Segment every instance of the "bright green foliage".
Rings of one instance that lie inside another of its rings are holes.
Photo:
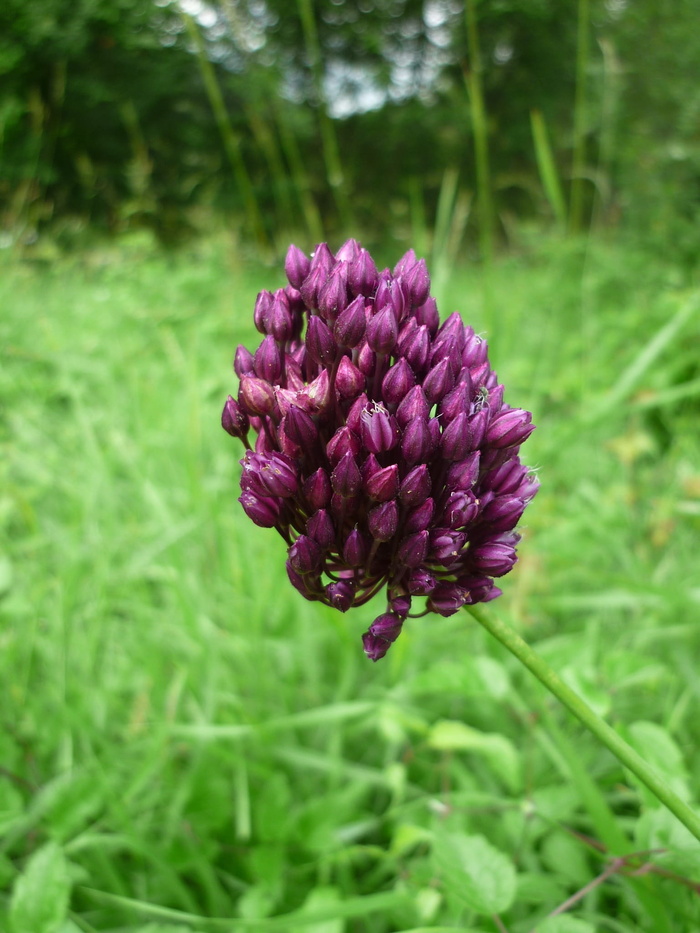
[[[482,836],[470,836],[448,833],[436,835],[433,848],[436,875],[445,889],[447,897],[464,902],[468,908],[478,914],[487,915],[505,912],[511,905],[516,894],[516,874],[511,860],[504,854],[496,849]]]
[[[65,857],[60,847],[51,841],[35,852],[28,861],[21,875],[15,882],[10,902],[9,918],[11,933],[57,933],[66,917],[71,886]]]
[[[389,933],[430,930],[671,933],[699,928],[700,846],[468,616],[413,618],[382,666],[364,660],[359,639],[376,610],[372,605],[345,616],[297,596],[285,578],[283,541],[247,522],[237,503],[240,449],[218,426],[222,397],[235,386],[229,356],[236,342],[251,343],[254,294],[271,273],[248,265],[223,241],[164,256],[142,239],[52,264],[4,261],[0,278],[0,743],[0,930],[54,933],[267,933]],[[529,512],[520,559],[495,607],[641,752],[667,772],[697,807],[700,736],[696,546],[700,517],[698,320],[696,292],[685,271],[618,243],[591,241],[584,266],[578,243],[528,243],[523,233],[521,251],[494,262],[491,353],[511,398],[535,412],[538,429],[528,443],[543,489]],[[441,311],[460,310],[479,332],[484,327],[478,269],[443,265]],[[595,879],[590,891],[559,917],[544,919]]]

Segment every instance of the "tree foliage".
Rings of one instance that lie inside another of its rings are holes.
[[[0,209],[9,228],[33,231],[58,217],[75,217],[113,229],[146,223],[166,238],[184,230],[204,207],[261,227],[262,237],[300,228],[308,237],[349,224],[381,234],[405,217],[411,196],[431,218],[446,169],[457,170],[465,198],[474,193],[476,182],[467,80],[476,66],[468,40],[464,4],[458,0],[214,0],[31,0],[5,0],[0,9]],[[692,67],[697,59],[693,2],[591,0],[590,37],[582,90],[587,211],[597,202],[599,218],[615,221],[622,213],[638,219],[662,199],[667,219],[678,209],[691,217],[700,194],[700,161],[696,130],[700,101]],[[497,213],[507,228],[509,217],[549,217],[532,139],[531,112],[539,111],[552,143],[553,164],[565,189],[571,180],[579,7],[571,0],[482,0],[475,6],[493,192]]]

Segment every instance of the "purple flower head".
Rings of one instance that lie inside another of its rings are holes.
[[[291,584],[307,599],[320,601],[342,612],[363,605],[384,589],[387,610],[376,618],[362,638],[366,654],[375,661],[384,656],[410,616],[412,599],[423,598],[429,611],[449,616],[465,605],[488,601],[501,593],[493,581],[513,569],[519,537],[515,528],[539,483],[519,458],[519,448],[533,430],[530,413],[504,404],[504,389],[490,367],[486,343],[453,312],[441,325],[425,262],[410,251],[392,269],[378,270],[370,254],[352,239],[334,255],[326,244],[319,244],[310,256],[291,245],[284,264],[289,285],[276,291],[259,292],[253,319],[263,338],[256,351],[237,348],[234,367],[241,384],[237,395],[227,398],[222,417],[223,428],[245,444],[240,502],[247,515],[260,527],[274,527],[288,544],[287,571]]]

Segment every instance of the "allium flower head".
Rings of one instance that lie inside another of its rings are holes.
[[[275,292],[262,291],[256,302],[253,319],[264,338],[254,354],[239,346],[233,364],[240,381],[237,399],[228,396],[222,416],[222,427],[245,444],[240,501],[247,515],[259,526],[275,528],[288,545],[287,573],[292,584],[307,599],[321,601],[344,612],[386,589],[387,607],[363,636],[365,653],[374,661],[384,656],[401,631],[414,597],[427,597],[426,609],[448,617],[466,604],[489,601],[502,593],[492,580],[513,569],[519,535],[513,531],[539,484],[519,459],[520,446],[534,429],[529,412],[505,405],[503,388],[489,364],[486,343],[454,313],[440,324],[425,262],[409,251],[393,269],[379,272],[369,253],[351,239],[334,256],[324,243],[309,257],[292,245],[284,262],[289,285]]]

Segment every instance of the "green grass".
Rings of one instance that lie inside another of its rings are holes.
[[[372,605],[344,616],[301,599],[285,580],[283,541],[247,521],[237,502],[240,447],[218,427],[223,400],[236,384],[229,365],[237,342],[255,344],[251,310],[257,289],[282,284],[281,271],[243,264],[219,242],[168,256],[133,247],[61,260],[44,267],[5,259],[0,280],[0,544],[0,929],[15,933],[263,931],[374,933],[428,929],[560,933],[689,931],[700,927],[700,846],[465,614],[412,621],[385,661],[373,666],[362,654],[360,636],[376,613]],[[538,428],[522,453],[539,470],[543,489],[527,513],[521,558],[494,607],[690,801],[696,803],[700,763],[700,606],[696,546],[700,522],[700,308],[690,275],[661,266],[648,253],[612,243],[536,243],[493,264],[491,356],[512,404],[533,409]],[[480,331],[484,320],[478,268],[464,267],[439,282],[443,315],[456,308]],[[607,876],[557,919],[540,921],[608,869]]]

